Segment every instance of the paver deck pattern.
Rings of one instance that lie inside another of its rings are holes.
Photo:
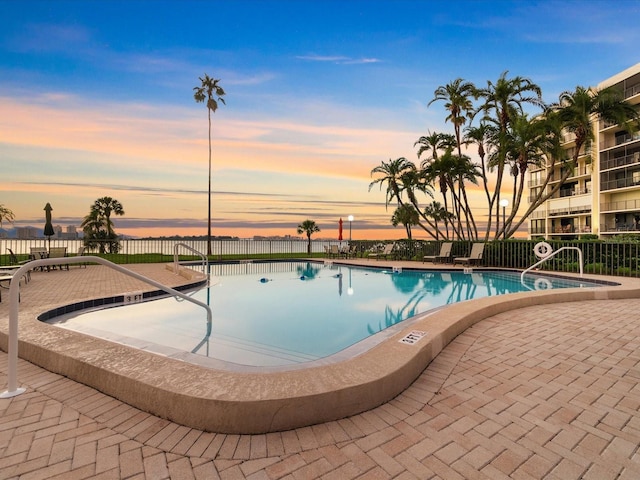
[[[0,399],[0,479],[255,479],[504,479],[640,479],[640,299],[559,304],[524,308],[490,317],[472,327],[451,342],[408,389],[392,401],[370,411],[337,421],[289,431],[259,435],[226,435],[193,430],[148,414],[101,393],[20,359],[17,379],[27,392],[11,399]],[[65,272],[34,272],[31,283],[22,288],[22,309],[55,301],[102,295],[142,288],[136,281],[99,266]],[[144,274],[173,285],[185,282],[160,266],[133,266]],[[0,351],[0,390],[6,385],[7,355]],[[7,325],[8,294],[0,305],[0,324]]]

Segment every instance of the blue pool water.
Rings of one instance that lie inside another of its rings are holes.
[[[477,298],[539,289],[598,286],[593,283],[529,275],[523,285],[518,273],[495,271],[398,271],[306,262],[276,262],[210,265],[212,277],[211,286],[192,293],[193,297],[209,304],[214,312],[211,334],[207,335],[206,313],[203,308],[185,301],[168,298],[114,308],[71,314],[48,321],[63,327],[192,361],[204,357],[250,366],[281,366],[311,361],[330,356],[417,315],[449,304]]]

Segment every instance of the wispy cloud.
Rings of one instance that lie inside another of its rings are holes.
[[[302,56],[296,56],[297,59],[301,60],[317,62],[322,62],[346,65],[363,64],[380,63],[382,60],[375,58],[353,58],[345,56],[333,56],[311,55],[304,55]]]

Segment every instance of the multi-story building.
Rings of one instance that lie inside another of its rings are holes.
[[[584,234],[595,234],[602,238],[626,232],[640,233],[640,132],[632,134],[619,125],[612,125],[599,120],[594,122],[595,141],[587,148],[583,146],[578,158],[578,163],[556,193],[533,212],[529,219],[529,237],[543,237],[547,239],[572,239]],[[627,102],[640,108],[640,63],[598,84],[597,89],[614,86],[622,91]],[[546,188],[550,189],[559,182],[563,173],[562,166],[547,167],[532,170],[529,175],[529,196],[530,200],[541,188],[548,175],[550,179]],[[563,137],[563,145],[571,158],[575,147],[575,135],[568,134]]]

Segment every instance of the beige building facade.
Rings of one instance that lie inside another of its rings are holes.
[[[611,125],[599,120],[594,122],[595,140],[588,148],[583,147],[576,166],[557,192],[542,205],[535,210],[528,220],[530,238],[561,239],[574,239],[586,234],[597,235],[602,239],[623,233],[640,233],[640,132],[629,133],[621,125]],[[626,101],[640,109],[640,62],[632,67],[600,83],[596,89],[615,86],[623,92]],[[550,189],[558,183],[562,175],[561,166],[556,166],[553,170],[549,167],[530,170],[529,176],[529,200],[543,187],[545,179],[550,175],[550,180],[546,188]],[[575,135],[568,134],[563,137],[563,146],[571,157],[575,148]]]

